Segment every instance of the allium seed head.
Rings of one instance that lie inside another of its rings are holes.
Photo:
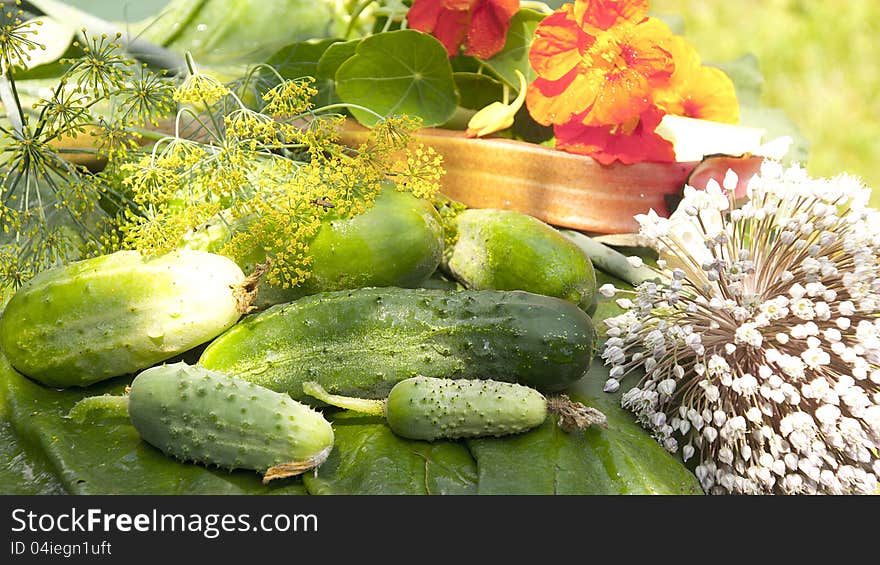
[[[638,385],[623,394],[622,402],[666,449],[698,460],[694,470],[704,489],[711,493],[875,493],[878,483],[880,436],[880,212],[866,206],[868,189],[852,178],[812,179],[797,165],[784,170],[778,163],[766,162],[749,184],[747,201],[737,207],[730,190],[715,183],[702,192],[687,186],[677,212],[665,220],[652,212],[637,216],[643,235],[664,259],[660,282],[642,283],[629,299],[617,300],[628,312],[606,321],[616,338],[602,352],[612,370],[605,391],[615,391],[622,376],[637,370],[646,373]]]

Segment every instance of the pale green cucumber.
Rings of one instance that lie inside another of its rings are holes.
[[[430,441],[441,439],[469,438],[506,435],[524,432],[542,424],[550,411],[562,415],[560,426],[569,431],[574,428],[583,429],[593,424],[605,425],[606,418],[601,412],[559,396],[549,400],[536,390],[519,384],[489,380],[469,380],[434,378],[420,376],[403,380],[394,386],[385,400],[360,399],[329,394],[316,382],[306,382],[303,391],[328,404],[374,415],[383,415],[394,433],[405,438]]]
[[[180,363],[154,367],[141,372],[133,381],[129,394],[128,409],[131,422],[145,441],[177,459],[232,469],[251,469],[264,474],[264,481],[296,475],[317,467],[326,459],[332,449],[334,437],[330,423],[318,412],[288,396],[222,373]]]
[[[16,291],[0,318],[0,343],[13,368],[44,384],[57,387],[84,386],[112,377],[133,373],[175,356],[212,339],[233,325],[247,306],[247,299],[240,291],[246,276],[234,262],[221,256],[203,252],[185,250],[151,258],[134,251],[123,251],[77,262],[42,272]]]
[[[534,217],[514,211],[487,209],[467,209],[446,220],[456,232],[453,244],[445,250],[443,268],[466,287],[472,289],[521,290],[565,299],[587,310],[593,305],[596,288],[596,277],[590,258],[571,241],[549,225]]]

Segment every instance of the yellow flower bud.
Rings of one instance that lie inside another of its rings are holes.
[[[508,104],[496,101],[479,110],[470,120],[465,133],[466,137],[480,137],[509,128],[513,125],[515,115],[522,106],[525,100],[527,84],[525,78],[519,70],[514,70],[520,82],[520,86],[518,96],[512,103]]]

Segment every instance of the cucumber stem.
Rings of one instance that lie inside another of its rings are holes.
[[[257,295],[259,285],[262,278],[268,270],[271,264],[271,259],[267,259],[264,263],[257,265],[252,273],[246,277],[242,283],[234,288],[233,292],[236,302],[238,312],[242,314],[247,314],[256,309],[254,305]]]
[[[626,256],[608,246],[594,240],[588,236],[577,231],[566,229],[559,229],[560,233],[567,237],[581,249],[591,260],[595,266],[601,270],[635,286],[649,280],[656,280],[660,278],[658,272],[648,266],[633,267],[627,260]]]
[[[565,432],[570,432],[574,430],[584,430],[592,425],[597,425],[607,428],[607,418],[603,413],[596,409],[586,406],[580,402],[572,401],[566,394],[562,394],[549,398],[547,404],[548,411],[559,416],[558,426]]]
[[[303,392],[330,405],[370,415],[379,416],[385,416],[385,400],[381,400],[365,399],[332,394],[328,392],[318,383],[314,381],[303,382]]]
[[[128,395],[110,395],[106,395],[87,397],[82,399],[75,404],[68,413],[67,417],[76,422],[81,424],[94,422],[101,419],[118,418],[123,418],[128,419],[129,415],[128,408]]]

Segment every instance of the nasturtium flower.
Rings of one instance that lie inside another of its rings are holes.
[[[675,36],[670,46],[675,63],[675,70],[666,86],[657,89],[653,94],[653,102],[669,114],[712,121],[735,124],[739,119],[739,108],[733,81],[720,69],[703,65],[698,53],[683,37]]]
[[[533,118],[543,125],[559,125],[567,123],[576,115],[582,116],[581,121],[588,126],[622,124],[637,117],[651,105],[651,93],[653,89],[666,83],[674,71],[674,61],[669,46],[674,35],[662,21],[646,16],[647,3],[641,0],[622,0],[615,2],[596,0],[580,0],[572,4],[567,4],[542,21],[537,30],[528,58],[539,77],[529,86],[527,105]]]
[[[572,153],[589,155],[602,164],[607,165],[617,161],[626,164],[648,161],[653,162],[674,162],[676,158],[672,143],[654,132],[665,114],[655,106],[651,106],[638,117],[619,125],[585,126],[580,118],[576,118],[565,124],[554,127],[556,138],[556,148]]]
[[[463,44],[467,55],[487,59],[498,53],[504,46],[511,18],[519,10],[519,0],[415,0],[406,16],[410,28],[432,34],[444,45],[450,57],[457,55]]]

